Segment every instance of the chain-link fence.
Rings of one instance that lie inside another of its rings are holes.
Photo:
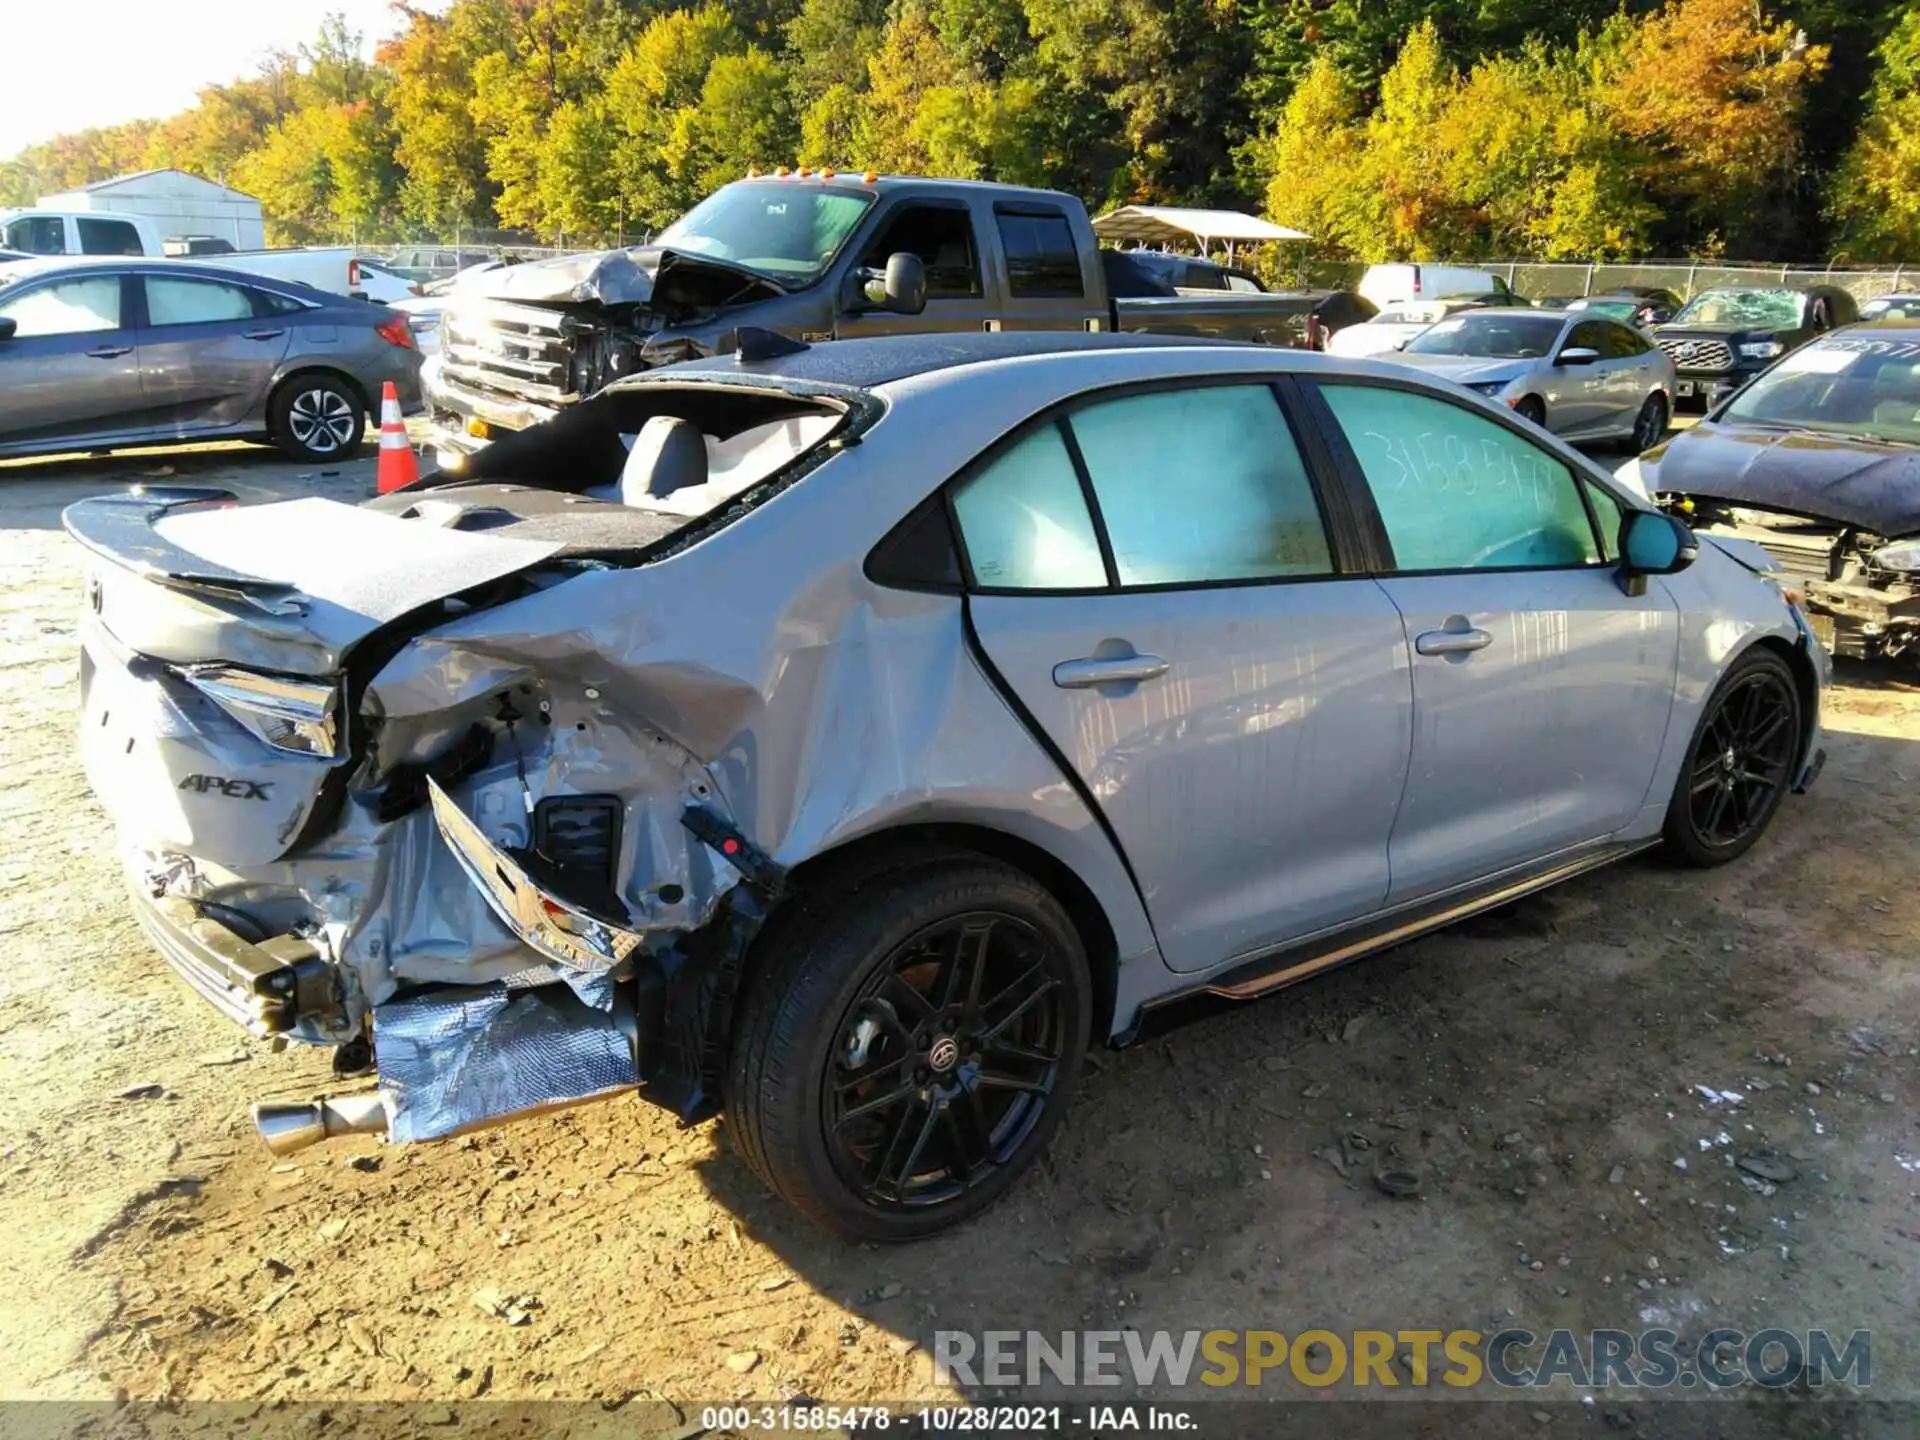
[[[1845,289],[1859,301],[1920,284],[1920,267],[1909,275],[1904,267],[1865,269],[1778,264],[1726,264],[1709,261],[1677,260],[1599,263],[1464,260],[1427,262],[1484,270],[1502,278],[1515,293],[1530,300],[1600,294],[1625,286],[1657,286],[1675,291],[1684,299],[1713,287],[1830,284]],[[1354,289],[1368,267],[1357,261],[1306,261],[1301,268],[1301,282],[1312,288]]]

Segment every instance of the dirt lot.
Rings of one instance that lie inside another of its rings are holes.
[[[1,1395],[293,1401],[418,1398],[458,1408],[477,1398],[705,1401],[804,1394],[842,1402],[938,1396],[924,1351],[935,1328],[1471,1328],[1671,1325],[1688,1342],[1716,1325],[1874,1331],[1873,1394],[1919,1398],[1920,1208],[1915,937],[1920,931],[1920,693],[1885,674],[1850,673],[1831,698],[1826,775],[1743,863],[1701,876],[1642,861],[1577,881],[1505,915],[1434,937],[1257,1005],[1212,1013],[1096,1064],[1048,1161],[1003,1206],[956,1234],[909,1249],[846,1248],[793,1222],[730,1155],[722,1125],[686,1130],[631,1098],[410,1151],[351,1139],[277,1163],[251,1138],[247,1102],[327,1088],[325,1059],[246,1040],[169,976],[143,943],[120,896],[107,826],[75,763],[77,555],[57,520],[69,500],[158,472],[237,485],[247,497],[366,491],[368,460],[324,476],[244,447],[0,467],[0,610],[10,682],[1,701],[0,1188]],[[1663,1432],[1673,1413],[1563,1390],[1502,1405],[1483,1433]],[[1343,1175],[1342,1139],[1354,1134],[1425,1172],[1421,1198],[1395,1202],[1369,1185],[1370,1155]],[[1733,1158],[1772,1149],[1795,1173],[1767,1194],[1743,1184]],[[519,1324],[476,1306],[485,1290],[524,1300]],[[1748,1434],[1778,1433],[1785,1396],[1745,1393],[1774,1412]],[[1286,1383],[1288,1398],[1351,1399]],[[1833,1408],[1799,1404],[1795,1425]]]

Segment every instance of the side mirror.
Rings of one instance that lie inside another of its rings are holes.
[[[1558,366],[1583,366],[1595,363],[1600,357],[1597,350],[1586,347],[1575,347],[1562,350],[1554,363]]]
[[[854,293],[848,308],[852,310],[881,309],[904,315],[919,315],[925,308],[927,282],[924,262],[918,256],[908,252],[897,252],[889,256],[884,272],[869,270],[855,270]]]
[[[1689,527],[1676,518],[1659,512],[1630,510],[1624,513],[1618,540],[1619,566],[1616,578],[1621,590],[1630,597],[1645,595],[1647,575],[1677,573],[1692,565],[1699,553],[1698,541]]]
[[[17,327],[17,321],[11,317],[0,317],[0,341],[10,340],[14,337]]]

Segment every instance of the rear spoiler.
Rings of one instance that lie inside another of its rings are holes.
[[[294,586],[220,566],[169,542],[154,526],[168,514],[194,510],[227,508],[239,504],[234,492],[214,487],[136,485],[124,493],[85,499],[67,507],[61,518],[66,531],[87,550],[143,578],[174,588],[205,591],[238,598],[273,616],[306,614],[308,606]]]

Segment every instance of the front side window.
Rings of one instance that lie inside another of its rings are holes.
[[[249,292],[237,286],[197,279],[148,276],[145,280],[149,324],[154,327],[251,319],[255,313]]]
[[[1568,567],[1600,563],[1602,555],[1573,473],[1567,466],[1510,430],[1448,401],[1390,388],[1327,384],[1321,389],[1358,461],[1376,503],[1400,571],[1422,571]]]
[[[1078,253],[1067,217],[1056,211],[1000,211],[995,216],[1008,267],[1010,293],[1017,298],[1077,298],[1084,295]]]
[[[1575,326],[1570,333],[1563,349],[1589,349],[1599,358],[1606,358],[1608,354],[1608,326],[1596,321],[1586,321]]]
[[[144,253],[138,231],[130,222],[114,220],[79,218],[77,224],[82,253],[92,255],[120,255],[139,256]]]
[[[1112,549],[1119,581],[1127,586],[1327,575],[1333,570],[1327,537],[1309,475],[1273,392],[1264,385],[1235,385],[1140,394],[1092,405],[1075,412],[1068,422],[1084,458]]]
[[[954,510],[976,584],[985,589],[1050,590],[1104,587],[1106,574],[1091,516],[1063,434],[1057,425],[1047,425],[1018,442],[953,491]]]
[[[883,271],[891,254],[905,252],[918,256],[925,266],[928,299],[976,297],[982,293],[971,218],[965,208],[918,205],[905,207],[887,218],[879,234],[861,261],[865,268]]]
[[[121,324],[121,278],[115,275],[91,275],[51,282],[0,300],[0,317],[14,319],[16,339],[117,330]]]

